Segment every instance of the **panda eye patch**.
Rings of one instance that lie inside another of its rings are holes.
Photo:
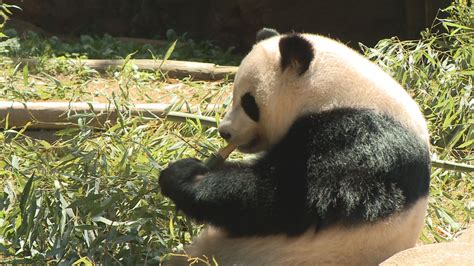
[[[245,112],[250,118],[256,122],[260,121],[259,120],[260,114],[258,106],[256,103],[255,98],[249,93],[245,93],[241,98],[241,105]]]

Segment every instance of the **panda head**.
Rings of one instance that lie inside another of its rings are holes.
[[[319,35],[307,34],[293,34],[279,35],[275,30],[265,30],[260,32],[260,40],[243,60],[235,77],[232,107],[223,119],[219,127],[219,133],[230,143],[238,146],[241,151],[252,153],[268,149],[282,139],[296,119],[304,115],[326,111],[337,108],[369,109],[392,117],[414,132],[428,143],[429,137],[425,121],[416,103],[396,81],[379,67],[358,53],[340,42]]]
[[[294,121],[304,108],[304,92],[300,89],[307,86],[310,81],[312,63],[315,55],[312,43],[303,36],[298,34],[280,35],[275,31],[264,31],[257,33],[257,40],[260,40],[243,60],[235,77],[232,107],[223,119],[219,127],[219,131],[222,137],[230,143],[235,145],[243,152],[253,153],[267,149],[280,140]],[[260,36],[264,36],[262,41]]]

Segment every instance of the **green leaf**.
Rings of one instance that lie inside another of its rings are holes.
[[[75,262],[72,263],[72,265],[81,265],[83,264],[85,266],[93,266],[94,264],[94,263],[90,261],[88,257],[81,257],[80,259],[75,261]]]
[[[29,76],[28,64],[24,64],[26,65],[23,68],[23,80],[24,86],[28,86],[29,82],[28,78]]]
[[[82,225],[77,225],[76,224],[75,229],[82,231],[87,230],[96,230],[101,228],[95,225],[84,224]]]
[[[174,227],[174,223],[173,216],[170,216],[169,221],[169,231],[173,239],[177,238],[176,237],[174,232],[175,228]]]
[[[20,203],[19,205],[20,207],[21,212],[24,213],[26,212],[26,203],[30,194],[32,186],[34,180],[35,174],[33,173],[30,177],[25,185],[21,194]]]
[[[160,67],[159,65],[160,70],[166,60],[168,60],[171,55],[173,52],[176,46],[177,42],[177,40],[175,40],[167,50],[163,59],[161,62]]]
[[[472,30],[472,28],[467,26],[466,26],[456,23],[445,21],[443,21],[443,25],[455,28],[463,29],[468,30]]]
[[[97,204],[97,200],[103,197],[99,194],[89,194],[88,196],[79,198],[72,202],[67,208],[74,208],[82,206],[86,206],[90,207],[98,205]]]

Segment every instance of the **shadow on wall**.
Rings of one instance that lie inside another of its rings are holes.
[[[446,6],[452,1],[444,0],[337,0],[333,1],[319,0],[295,0],[291,1],[277,0],[264,0],[260,1],[246,0],[202,0],[198,1],[188,0],[107,0],[100,1],[92,0],[48,0],[44,1],[32,0],[24,0],[16,4],[22,7],[23,11],[17,11],[15,17],[29,22],[52,34],[97,34],[108,33],[114,36],[129,36],[150,38],[157,35],[164,36],[167,29],[171,28],[181,34],[186,32],[192,37],[219,41],[222,46],[235,46],[242,51],[247,50],[254,42],[256,31],[264,26],[277,28],[280,32],[297,31],[319,33],[339,39],[354,47],[358,47],[358,41],[371,46],[384,37],[398,36],[403,39],[417,37],[419,31],[430,25],[436,15],[438,9]]]

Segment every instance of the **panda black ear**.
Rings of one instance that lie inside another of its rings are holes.
[[[311,43],[307,40],[300,34],[291,34],[281,38],[279,42],[279,46],[281,57],[281,65],[282,71],[289,67],[294,68],[297,72],[300,75],[304,74],[309,68],[310,64],[314,57],[314,51]]]
[[[270,38],[274,36],[278,36],[279,34],[279,32],[274,29],[270,28],[263,28],[259,30],[256,35],[256,39],[257,43],[263,40]]]

